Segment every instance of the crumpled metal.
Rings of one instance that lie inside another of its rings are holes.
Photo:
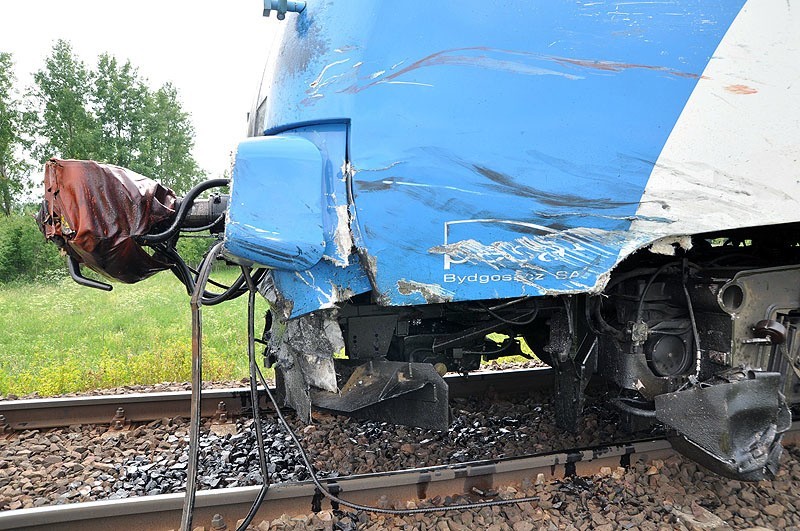
[[[170,267],[169,263],[149,254],[137,243],[136,238],[151,231],[153,227],[174,216],[177,198],[172,190],[131,170],[117,166],[84,160],[63,160],[54,158],[46,163],[44,180],[45,192],[44,203],[38,217],[39,224],[47,240],[52,241],[81,263],[104,276],[126,283],[135,283]]]

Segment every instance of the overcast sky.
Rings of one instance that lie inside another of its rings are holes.
[[[28,86],[32,81],[31,73],[41,68],[55,40],[61,38],[71,41],[74,51],[92,68],[99,54],[106,51],[122,60],[129,59],[154,88],[170,80],[177,87],[185,110],[191,113],[196,132],[195,156],[201,166],[215,177],[228,167],[231,153],[246,131],[246,115],[250,108],[273,37],[275,17],[262,18],[263,0],[138,0],[134,2],[111,0],[3,0],[0,4],[0,51],[12,52],[18,81]]]

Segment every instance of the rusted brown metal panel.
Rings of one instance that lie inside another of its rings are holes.
[[[149,232],[152,227],[174,215],[176,198],[173,191],[148,178],[121,167],[82,160],[62,160],[53,158],[47,163],[45,169],[45,202],[38,219],[46,238],[53,241],[71,256],[101,274],[128,283],[137,282],[155,273],[169,268],[168,264],[145,252],[134,239]]]

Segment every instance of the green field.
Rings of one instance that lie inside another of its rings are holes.
[[[135,285],[115,283],[113,292],[105,292],[80,286],[64,277],[33,283],[0,284],[0,397],[36,393],[44,396],[129,385],[191,380],[191,339],[189,298],[183,286],[167,271]],[[227,303],[203,308],[204,356],[204,381],[237,380],[248,376],[246,333],[247,297],[243,296]],[[260,338],[267,302],[257,296],[256,336]],[[229,267],[211,276],[217,280],[230,283],[239,271]],[[521,363],[523,357],[501,359]],[[523,351],[531,353],[523,342]],[[493,338],[500,341],[506,336],[499,336]]]
[[[67,278],[47,282],[0,285],[0,395],[37,393],[46,395],[127,385],[190,380],[191,335],[189,298],[183,286],[167,271],[135,285],[114,284],[113,292],[104,292],[79,286]],[[246,330],[247,296],[216,306],[203,308],[204,353],[204,380],[236,380],[247,376]],[[255,333],[260,337],[266,303],[259,295]],[[212,276],[219,280],[230,281],[238,274],[236,270],[226,270]]]

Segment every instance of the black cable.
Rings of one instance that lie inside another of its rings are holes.
[[[169,228],[157,234],[146,234],[142,235],[137,238],[140,243],[151,244],[164,242],[170,239],[178,232],[194,201],[202,192],[211,188],[226,186],[230,184],[230,179],[212,179],[197,185],[190,190],[183,198],[173,221]]]
[[[250,391],[258,450],[259,462],[262,478],[262,486],[249,511],[236,531],[245,531],[256,515],[269,489],[271,483],[268,470],[261,419],[258,392],[257,387],[258,383],[257,372],[258,368],[255,356],[255,347],[254,324],[256,286],[248,270],[242,265],[242,274],[245,278],[249,289],[247,331],[248,329],[248,354],[250,374]]]
[[[525,296],[505,302],[489,308],[487,309],[496,311],[500,309],[515,305],[529,298],[529,297]]]
[[[658,268],[640,268],[624,273],[619,273],[614,276],[604,288],[604,292],[609,292],[614,287],[624,281],[632,278],[636,278],[656,272]]]
[[[656,411],[654,410],[643,409],[635,405],[628,403],[625,399],[620,397],[611,400],[612,403],[619,409],[627,413],[648,418],[656,418]]]
[[[275,409],[280,422],[298,450],[314,484],[321,493],[332,502],[357,510],[380,514],[411,515],[453,510],[465,510],[530,502],[539,500],[538,496],[525,497],[506,500],[499,500],[414,509],[385,509],[358,504],[344,500],[332,494],[319,480],[302,445],[286,420],[260,369],[255,362],[254,329],[254,297],[257,290],[254,278],[243,268],[241,275],[247,283],[250,294],[248,302],[248,351],[251,367],[251,399],[253,403],[257,440],[261,431],[257,391],[253,389],[257,384],[252,377],[254,371],[257,375]],[[221,252],[223,242],[218,242],[213,246],[203,262],[193,291],[191,300],[193,337],[192,346],[192,407],[190,429],[189,462],[187,472],[187,483],[182,516],[181,527],[182,531],[190,531],[191,527],[197,484],[196,480],[199,451],[200,421],[200,405],[202,394],[202,312],[203,298],[201,294],[209,279],[211,265]],[[262,470],[263,485],[246,518],[250,518],[236,531],[244,531],[257,512],[265,497],[269,483],[262,433],[259,442],[259,459]]]
[[[187,287],[187,292],[191,295],[194,289],[196,282],[195,277],[200,273],[189,266],[188,266],[174,247],[158,244],[153,247],[173,261],[172,273]],[[206,306],[213,306],[229,300],[232,300],[247,293],[247,289],[242,287],[245,283],[245,278],[241,273],[234,282],[229,286],[216,282],[209,278],[208,282],[226,290],[221,293],[216,293],[210,292],[204,289],[202,303]],[[265,270],[259,269],[254,276],[256,285],[263,277]]]
[[[695,345],[697,375],[699,375],[699,368],[701,357],[699,334],[696,322],[692,304],[689,292],[684,281],[683,286],[683,290],[686,298],[690,319]]]
[[[213,285],[215,286],[226,290],[230,288],[230,286],[217,281],[212,280],[214,279],[209,278],[209,284]],[[187,269],[192,272],[195,276],[198,274],[198,271],[193,268],[187,264]]]
[[[200,274],[195,285],[190,302],[192,321],[192,373],[190,435],[188,458],[186,492],[182,511],[181,526],[182,531],[191,531],[192,519],[197,487],[197,475],[199,451],[199,443],[201,423],[202,372],[202,294],[210,273],[212,264],[222,249],[222,242],[218,242],[213,246],[201,265]]]
[[[358,504],[344,500],[331,493],[319,480],[310,462],[306,452],[296,435],[287,422],[260,369],[257,369],[260,381],[265,388],[267,394],[276,410],[279,419],[284,429],[290,437],[298,450],[314,484],[321,494],[335,504],[339,504],[357,510],[379,514],[400,515],[413,515],[444,511],[474,509],[538,501],[538,496],[525,497],[506,500],[497,500],[454,505],[439,507],[430,507],[414,509],[385,509]]]
[[[180,232],[192,233],[201,232],[205,230],[209,230],[220,222],[224,219],[225,213],[221,213],[212,223],[199,227],[183,228],[179,228]]]
[[[619,341],[625,341],[625,333],[608,323],[602,315],[602,307],[601,309],[602,298],[596,297],[596,302],[594,305],[593,315],[603,332],[607,333]]]
[[[649,279],[639,299],[639,303],[637,309],[637,323],[642,321],[644,303],[646,295],[656,278],[668,268],[673,266],[677,266],[681,265],[681,262],[669,262],[663,265],[656,270]],[[687,261],[684,267],[692,267],[696,269],[702,269],[697,265]]]
[[[247,290],[240,289],[245,282],[244,274],[240,274],[239,276],[229,288],[220,294],[207,294],[204,298],[203,304],[209,306],[216,305],[222,302],[234,299],[244,294]]]
[[[174,248],[165,245],[153,246],[159,252],[172,260],[173,264],[171,270],[181,283],[186,287],[187,293],[191,296],[194,290],[195,284],[195,276],[199,275],[199,272],[193,271],[186,263]]]
[[[636,321],[641,323],[644,309],[644,302],[647,294],[650,288],[658,276],[668,268],[680,264],[677,262],[668,262],[657,269],[650,277],[643,290],[638,303]]]
[[[538,304],[535,299],[531,299],[534,304],[534,308],[533,310],[514,319],[510,319],[502,317],[491,308],[482,303],[478,303],[486,312],[496,319],[506,324],[521,326],[529,325],[536,319],[539,309]],[[521,321],[517,319],[529,318],[527,317],[531,316],[527,321]]]

